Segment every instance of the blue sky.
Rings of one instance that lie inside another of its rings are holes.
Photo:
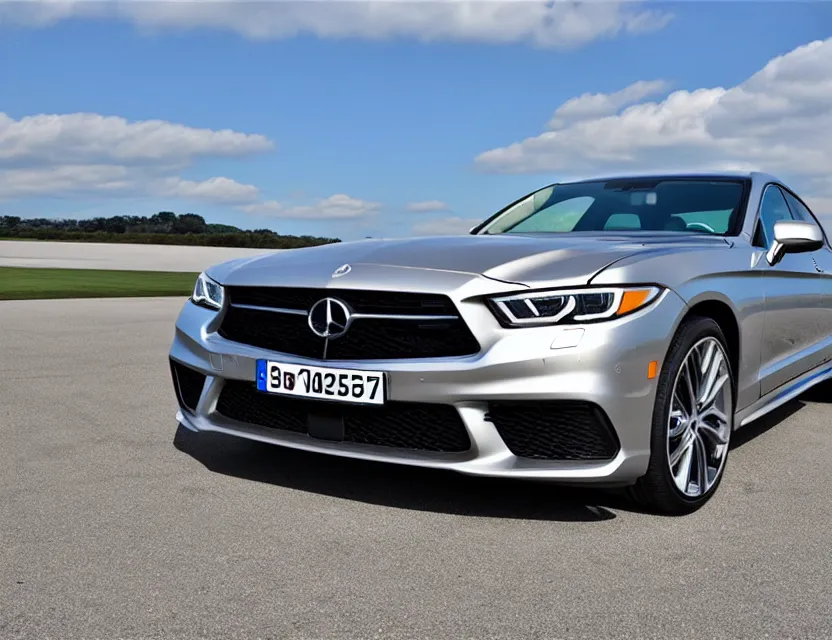
[[[654,94],[635,101],[662,103],[673,91],[737,87],[774,58],[832,35],[832,2],[684,2],[646,5],[669,16],[668,23],[633,33],[603,36],[567,47],[530,43],[522,33],[511,42],[495,42],[496,36],[465,31],[427,41],[408,33],[376,40],[360,32],[348,37],[329,37],[328,34],[256,37],[236,28],[198,26],[206,21],[191,16],[163,29],[148,30],[141,20],[110,15],[80,15],[38,24],[2,12],[0,1],[0,215],[87,217],[94,215],[143,214],[164,210],[201,213],[208,221],[345,239],[454,231],[490,214],[527,191],[560,178],[631,168],[699,166],[728,162],[784,173],[824,206],[832,193],[832,181],[789,160],[791,156],[771,157],[742,142],[747,152],[723,146],[718,125],[729,117],[743,119],[749,112],[725,98],[717,115],[694,112],[712,127],[715,141],[695,149],[662,137],[662,155],[655,155],[656,144],[612,163],[584,151],[599,142],[586,138],[592,119],[583,114],[543,150],[534,140],[520,150],[522,162],[502,153],[476,158],[543,134],[559,105],[583,94],[614,94],[638,81],[665,81]],[[240,142],[252,151],[212,152],[211,143],[172,162],[161,150],[157,159],[127,157],[116,150],[130,136],[129,123],[156,120],[197,129],[259,135],[269,142]],[[44,140],[37,127],[55,131],[34,116],[86,114],[125,119],[128,133],[98,133],[93,124],[78,124],[80,134],[64,126],[62,136]],[[87,177],[71,182],[76,172],[117,165],[123,180],[109,186]],[[218,176],[252,188],[233,195],[190,187]],[[818,123],[830,122],[832,95],[812,96],[809,105]],[[630,135],[632,122],[611,122],[627,105],[595,116],[616,128],[607,136]],[[818,55],[820,59],[793,63],[798,73],[807,65],[832,73],[827,45]],[[760,125],[759,147],[777,147],[765,125]],[[800,142],[790,153],[808,157],[817,141]],[[771,78],[759,95],[778,95],[784,88]],[[776,116],[787,121],[805,116],[805,106]],[[39,150],[6,154],[26,143]],[[671,126],[690,111],[669,115]],[[756,135],[747,121],[743,140]]]

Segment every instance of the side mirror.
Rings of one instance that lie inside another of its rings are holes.
[[[801,253],[815,251],[823,247],[824,241],[821,229],[813,223],[805,221],[779,221],[774,224],[774,238],[771,246],[766,256],[770,265],[776,264],[788,253]]]

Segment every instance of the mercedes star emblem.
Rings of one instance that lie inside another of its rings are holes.
[[[334,339],[343,335],[349,326],[351,313],[345,303],[333,298],[324,298],[315,303],[309,311],[308,324],[311,330],[321,338]]]

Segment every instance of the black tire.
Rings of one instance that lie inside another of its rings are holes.
[[[672,341],[659,377],[651,427],[651,454],[647,472],[628,491],[631,498],[650,511],[667,515],[684,515],[697,510],[710,500],[717,490],[725,473],[728,451],[720,474],[707,492],[695,498],[688,497],[680,491],[673,480],[667,460],[667,441],[668,419],[674,382],[687,354],[696,343],[707,337],[714,337],[719,341],[726,355],[730,354],[724,335],[719,325],[709,317],[692,316],[685,319],[678,329]],[[730,415],[732,421],[735,405],[736,391],[735,374],[728,356],[727,365],[732,389]]]

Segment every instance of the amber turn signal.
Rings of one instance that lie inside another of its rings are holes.
[[[623,293],[616,315],[622,315],[643,306],[654,291],[653,289],[642,289],[628,290]]]

